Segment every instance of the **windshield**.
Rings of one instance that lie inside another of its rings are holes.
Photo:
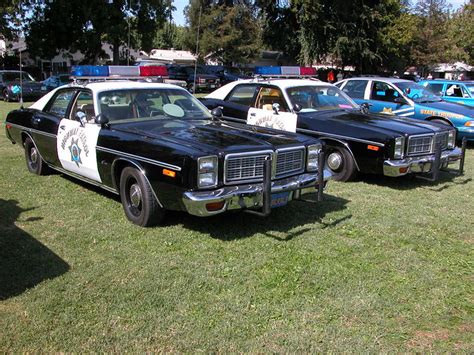
[[[441,101],[442,99],[438,96],[428,89],[416,83],[412,82],[400,82],[393,84],[397,87],[404,93],[404,95],[411,99],[415,102],[420,103]]]
[[[99,93],[100,112],[106,115],[110,122],[118,121],[123,122],[128,122],[165,119],[207,119],[212,117],[206,107],[185,90],[162,88],[157,89],[130,89],[107,91]]]
[[[7,73],[3,73],[3,80],[6,81],[19,81],[20,79],[20,72],[5,72]],[[35,81],[28,73],[24,72],[22,72],[22,80],[25,81]]]
[[[467,89],[468,89],[471,94],[471,96],[474,96],[474,83],[470,84],[466,84]]]
[[[354,109],[358,106],[338,88],[331,86],[302,86],[300,87],[293,87],[286,90],[291,102],[293,106],[297,104],[302,108],[299,112],[311,112],[323,110],[346,109]]]

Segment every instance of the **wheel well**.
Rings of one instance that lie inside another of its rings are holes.
[[[115,161],[114,162],[112,166],[112,173],[113,183],[114,187],[118,190],[120,186],[120,176],[124,168],[129,167],[136,167],[135,165],[128,161],[120,159],[119,159]]]
[[[23,132],[21,134],[22,145],[24,146],[25,144],[25,142],[27,138],[31,138],[27,133]]]
[[[453,124],[447,119],[442,117],[432,116],[433,117],[429,117],[426,119],[427,121],[440,120],[445,122],[451,126],[453,126]]]
[[[354,160],[357,171],[360,171],[360,169],[357,161],[348,143],[344,142],[331,138],[320,137],[320,139],[328,145],[337,146],[348,150],[353,159]]]

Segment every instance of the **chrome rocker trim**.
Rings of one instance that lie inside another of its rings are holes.
[[[209,191],[188,191],[183,194],[182,200],[187,212],[190,214],[201,217],[215,215],[229,210],[240,209],[257,209],[263,207],[263,183],[254,183],[241,185],[227,186]],[[277,193],[287,191],[291,192],[289,195],[288,201],[294,200],[295,194],[298,198],[300,194],[293,193],[299,190],[303,193],[315,192],[315,188],[318,180],[318,174],[312,173],[306,173],[277,180],[271,182],[271,193]],[[224,207],[220,210],[214,211],[207,211],[206,204],[225,201]],[[324,183],[332,179],[332,173],[326,169],[324,171]]]
[[[383,172],[385,176],[394,177],[402,176],[411,173],[427,173],[431,172],[435,158],[435,154],[432,154],[419,157],[410,157],[400,160],[384,160]],[[440,170],[446,169],[451,164],[462,159],[463,154],[461,149],[457,147],[451,150],[441,152],[440,165]],[[400,172],[400,168],[408,168],[404,174]]]

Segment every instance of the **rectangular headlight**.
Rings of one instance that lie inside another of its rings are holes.
[[[449,149],[453,149],[455,148],[456,138],[456,131],[454,130],[450,130],[452,131],[449,131],[448,135],[447,148]]]
[[[315,144],[313,145],[309,145],[307,148],[307,171],[317,171],[318,169],[318,165],[319,155],[323,146],[320,144]]]
[[[216,186],[218,181],[218,160],[217,156],[207,156],[205,157],[199,157],[197,162],[198,166],[197,179],[199,188],[212,187]]]
[[[394,159],[403,159],[404,155],[405,138],[403,137],[397,137],[396,139],[395,137],[394,155]]]

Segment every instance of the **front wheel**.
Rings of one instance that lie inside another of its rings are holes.
[[[48,173],[48,167],[41,157],[39,152],[36,146],[30,137],[27,137],[24,143],[25,152],[25,156],[28,170],[34,174],[40,175],[44,175]]]
[[[8,102],[12,101],[7,89],[4,89],[2,93],[3,99],[4,101]]]
[[[326,153],[326,166],[329,168],[333,175],[333,179],[337,181],[348,181],[354,178],[356,174],[356,170],[355,163],[349,151],[345,148],[337,146],[329,146]]]
[[[120,180],[120,195],[125,214],[132,223],[145,227],[156,225],[164,218],[164,211],[159,205],[152,192],[151,187],[143,174],[135,168],[131,167],[127,167],[122,170]]]

